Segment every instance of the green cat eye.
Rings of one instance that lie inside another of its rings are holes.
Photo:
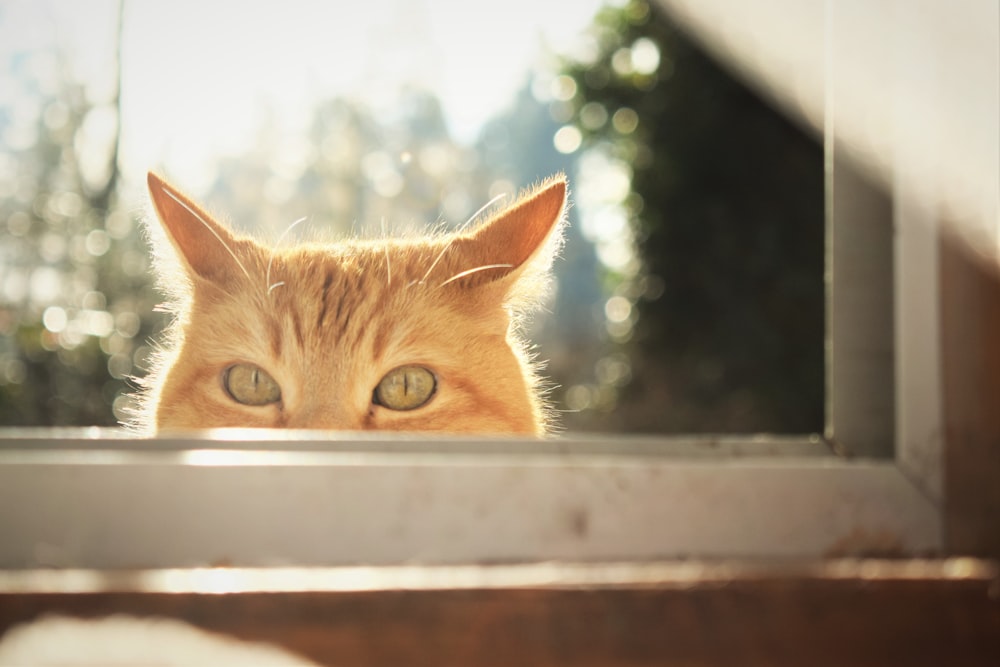
[[[373,393],[373,402],[389,409],[400,411],[410,410],[420,407],[429,401],[436,391],[436,379],[433,373],[427,369],[419,366],[401,366],[391,371],[383,377],[376,387]]]
[[[281,390],[276,381],[266,372],[256,365],[248,363],[239,363],[229,367],[224,371],[222,379],[224,388],[231,397],[239,403],[251,406],[260,406],[278,402],[281,398]]]

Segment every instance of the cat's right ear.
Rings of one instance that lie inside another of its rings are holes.
[[[149,171],[147,180],[150,196],[157,216],[171,243],[179,255],[190,278],[199,277],[217,284],[225,284],[242,275],[250,277],[237,254],[248,241],[235,237],[226,227],[215,220],[188,197],[155,173]]]

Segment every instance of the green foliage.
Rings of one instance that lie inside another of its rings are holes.
[[[576,83],[572,116],[591,149],[607,151],[630,166],[632,195],[627,200],[643,269],[619,291],[636,301],[639,317],[627,346],[632,362],[632,381],[625,389],[615,419],[620,428],[639,431],[706,432],[762,431],[815,433],[823,427],[823,162],[821,146],[720,68],[671,22],[657,5],[635,0],[621,8],[603,10],[595,21],[588,50],[564,67]]]
[[[113,208],[117,185],[117,136],[100,144],[87,137],[88,120],[101,116],[117,120],[116,99],[99,102],[89,99],[83,86],[67,78],[61,53],[43,49],[18,54],[11,59],[5,84],[16,103],[0,109],[0,329],[0,425],[115,425],[126,403],[127,379],[150,351],[142,343],[159,322],[151,314],[155,298],[149,288],[145,252],[130,215]],[[78,147],[89,146],[85,157]]]

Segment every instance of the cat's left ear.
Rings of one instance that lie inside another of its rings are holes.
[[[489,219],[458,242],[468,276],[463,281],[471,285],[515,279],[544,276],[562,245],[562,234],[567,208],[567,181],[564,175],[558,174],[550,178]]]

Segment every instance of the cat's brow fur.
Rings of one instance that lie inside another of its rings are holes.
[[[469,230],[414,238],[362,240],[269,247],[229,230],[170,184],[150,173],[150,192],[159,225],[149,225],[157,275],[172,321],[160,343],[154,367],[142,383],[141,406],[131,425],[147,431],[234,426],[544,434],[550,425],[538,374],[520,332],[524,316],[538,304],[548,284],[551,261],[560,247],[566,207],[566,183],[561,174],[542,183],[508,206],[486,212]],[[411,411],[394,411],[372,404],[372,391],[386,372],[403,365],[421,365],[435,372],[439,389],[427,405]],[[255,407],[238,404],[222,388],[221,374],[233,363],[255,363],[276,379],[283,395],[279,404]]]

